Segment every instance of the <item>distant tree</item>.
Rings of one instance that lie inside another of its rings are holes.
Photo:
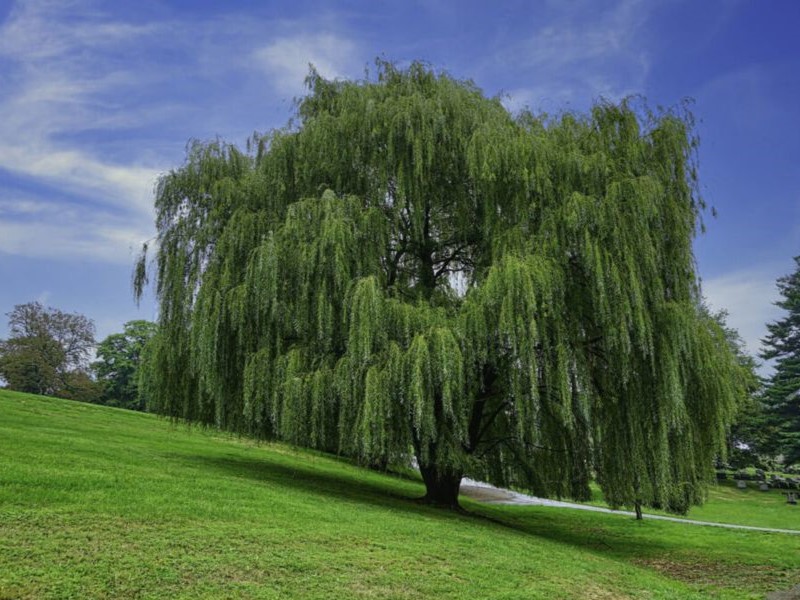
[[[102,384],[93,379],[89,371],[85,370],[78,369],[67,372],[65,376],[65,386],[55,394],[62,398],[97,404],[102,404],[104,400],[104,390]]]
[[[774,452],[783,454],[787,463],[800,462],[800,255],[794,258],[796,265],[794,273],[777,279],[777,286],[782,299],[774,303],[787,313],[783,318],[767,325],[768,334],[762,341],[764,348],[761,357],[767,360],[775,360],[774,372],[767,382],[765,401],[771,414],[773,424],[777,431],[774,441]]]
[[[679,513],[701,499],[740,395],[739,369],[720,329],[700,311],[692,243],[702,205],[697,197],[691,117],[682,110],[655,114],[628,104],[597,103],[589,114],[540,119],[527,112],[515,116],[476,87],[415,63],[403,70],[382,62],[376,79],[359,82],[327,81],[312,71],[293,126],[254,140],[249,153],[218,142],[191,145],[185,165],[160,179],[156,196],[158,240],[155,274],[161,321],[145,376],[157,410],[167,415],[354,456],[373,464],[418,461],[428,502],[455,507],[463,474],[547,496],[587,497],[593,471],[612,505],[657,504]],[[139,294],[148,274],[145,256],[134,271]]]
[[[60,345],[52,338],[48,336],[13,338],[0,342],[0,375],[6,382],[7,387],[14,390],[40,394],[53,394],[62,387],[62,381],[59,370],[64,363],[64,352]]]
[[[136,410],[146,410],[146,398],[139,394],[139,367],[143,350],[148,341],[156,334],[158,327],[155,323],[143,320],[134,320],[124,324],[122,333],[111,334],[97,345],[97,361],[92,365],[98,381],[103,385],[103,403]]]
[[[37,301],[18,305],[9,314],[9,339],[0,342],[0,375],[11,389],[35,393],[62,396],[76,395],[74,373],[87,371],[88,357],[94,345],[94,324],[89,318],[76,313],[67,313],[52,307],[46,308]],[[83,381],[79,387],[85,391],[86,386]]]
[[[761,460],[759,455],[764,452],[771,432],[768,415],[763,400],[763,380],[758,374],[759,363],[748,351],[738,331],[728,324],[728,313],[724,310],[711,312],[704,308],[724,333],[726,341],[739,366],[742,385],[742,394],[728,438],[728,452],[727,461],[735,468],[759,465]]]

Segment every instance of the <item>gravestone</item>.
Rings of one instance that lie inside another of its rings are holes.
[[[740,489],[746,489],[747,487],[747,485],[745,481],[743,480],[738,480],[737,483],[737,488]]]
[[[787,493],[787,503],[793,505],[797,505],[797,498],[795,493],[794,492],[791,492]]]
[[[770,486],[765,482],[763,482],[759,484],[759,489],[762,491],[768,491],[770,490]]]

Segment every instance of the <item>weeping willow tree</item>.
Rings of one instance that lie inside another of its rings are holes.
[[[152,262],[143,253],[134,275],[139,295],[152,274],[160,308],[160,333],[150,348],[143,386],[156,411],[169,416],[354,457],[369,464],[418,463],[430,503],[457,506],[460,480],[465,475],[547,496],[589,498],[589,477],[595,477],[612,506],[655,505],[679,512],[702,500],[714,456],[724,449],[725,432],[743,385],[721,329],[701,310],[692,246],[703,208],[696,192],[695,146],[690,116],[682,111],[651,112],[628,103],[598,103],[588,114],[539,119],[527,111],[515,116],[473,85],[414,63],[405,70],[380,62],[377,75],[364,81],[327,81],[312,70],[294,120],[287,128],[251,140],[246,151],[217,141],[191,144],[185,164],[161,178],[156,191],[158,246]]]

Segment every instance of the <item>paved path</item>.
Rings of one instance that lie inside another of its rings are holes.
[[[475,481],[465,478],[461,484],[460,493],[468,497],[485,503],[519,505],[530,505],[577,509],[597,512],[635,516],[634,512],[617,510],[585,504],[560,501],[540,498],[498,488],[482,482]],[[702,521],[650,514],[646,514],[647,519],[670,521],[695,525],[700,525],[734,529],[800,535],[800,530],[771,528],[731,524]]]

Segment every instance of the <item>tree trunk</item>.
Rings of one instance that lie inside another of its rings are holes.
[[[641,482],[639,473],[637,471],[634,478],[634,487],[636,499],[635,500],[634,505],[636,517],[636,520],[643,520],[642,510],[641,487]]]
[[[444,469],[431,465],[426,466],[420,465],[420,471],[424,482],[426,486],[426,495],[422,498],[423,502],[434,505],[454,509],[459,508],[458,497],[460,484],[462,477],[462,473],[449,469]]]

